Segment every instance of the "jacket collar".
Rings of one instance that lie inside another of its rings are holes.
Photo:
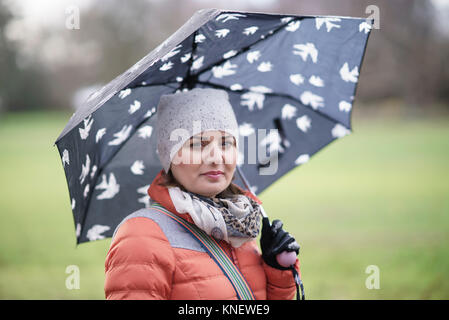
[[[148,192],[149,198],[157,202],[171,212],[186,220],[191,223],[194,223],[192,217],[187,213],[181,213],[177,212],[169,194],[167,187],[160,185],[163,180],[162,173],[163,175],[163,168],[156,176],[150,185],[147,192]],[[262,204],[261,200],[257,197],[247,190],[241,189],[238,185],[234,185],[239,189],[247,196],[255,200],[257,203]]]

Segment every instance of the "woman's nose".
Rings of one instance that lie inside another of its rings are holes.
[[[219,147],[217,143],[209,143],[207,147],[203,151],[203,162],[206,163],[215,163],[219,164],[223,163],[223,152],[220,146]]]

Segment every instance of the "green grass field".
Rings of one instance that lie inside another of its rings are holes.
[[[449,118],[416,120],[366,119],[353,117],[353,134],[332,143],[315,155],[309,162],[290,172],[260,195],[269,217],[283,219],[286,230],[293,234],[301,245],[301,270],[308,299],[449,299],[449,281],[446,277],[449,267]],[[77,246],[67,186],[58,152],[53,143],[71,116],[65,113],[19,113],[0,115],[0,299],[104,299],[104,260],[111,240],[102,240]],[[77,265],[80,270],[80,290],[66,289],[66,268],[70,265]],[[370,265],[378,266],[380,273],[380,288],[368,290],[364,284],[368,275],[364,270]]]

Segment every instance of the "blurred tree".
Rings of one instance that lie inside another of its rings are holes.
[[[172,33],[186,21],[181,18],[183,5],[173,1],[159,1],[137,0],[130,2],[115,0],[106,0],[102,1],[93,1],[90,6],[81,10],[80,15],[80,30],[70,30],[66,28],[47,30],[49,38],[63,38],[62,44],[66,57],[63,62],[54,65],[52,69],[52,83],[56,84],[53,94],[57,97],[61,105],[66,107],[72,105],[72,97],[78,89],[107,83],[122,73],[155,48]]]
[[[388,44],[391,59],[396,59],[396,76],[393,80],[398,84],[396,93],[403,97],[408,105],[417,109],[433,103],[438,99],[444,99],[440,89],[449,79],[449,75],[443,66],[448,55],[448,51],[444,49],[441,36],[437,31],[438,26],[434,24],[436,12],[430,1],[412,0],[396,0],[395,2],[384,1],[385,8],[382,18],[388,25],[388,30],[381,30],[381,35],[384,43]]]
[[[325,0],[303,1],[289,0],[265,1],[263,8],[257,6],[257,1],[219,1],[135,0],[131,2],[116,0],[92,0],[89,6],[81,8],[80,30],[68,30],[62,22],[59,27],[53,26],[41,32],[31,59],[36,62],[31,67],[23,68],[17,58],[21,48],[6,40],[3,31],[0,35],[0,95],[4,108],[14,109],[54,107],[67,108],[72,105],[72,97],[78,89],[108,82],[123,72],[148,53],[175,31],[199,8],[214,7],[232,10],[242,10],[302,15],[325,15],[369,17],[365,10],[371,4],[380,8],[380,29],[372,31],[363,63],[356,99],[366,102],[395,97],[418,109],[442,99],[449,107],[449,66],[446,58],[449,54],[449,43],[435,28],[435,10],[430,1],[414,0]],[[0,27],[2,31],[11,18],[10,13],[0,3]],[[58,59],[48,58],[54,51],[59,53]]]
[[[8,41],[4,33],[5,27],[12,17],[11,14],[0,0],[0,94],[0,111],[4,110],[13,111],[32,109],[51,108],[55,106],[54,102],[52,101],[48,86],[49,82],[48,76],[42,67],[37,66],[21,66],[18,62],[18,50],[12,42]]]
[[[366,17],[370,15],[364,11],[370,5],[377,5],[380,10],[380,30],[373,29],[368,44],[362,68],[357,91],[357,100],[370,101],[388,98],[397,98],[404,100],[406,104],[417,109],[430,105],[440,99],[449,107],[449,67],[447,59],[449,55],[449,43],[438,31],[439,26],[435,24],[436,10],[431,1],[413,0],[338,0],[323,0],[307,1],[283,0],[278,2],[271,10],[287,14],[351,16]]]

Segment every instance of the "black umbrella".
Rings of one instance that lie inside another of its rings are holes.
[[[238,121],[242,144],[238,167],[251,185],[251,191],[258,194],[291,169],[308,161],[311,156],[331,142],[351,132],[351,113],[359,72],[371,26],[364,18],[281,15],[208,9],[198,11],[193,17],[162,44],[121,75],[90,96],[83,106],[76,111],[56,141],[67,178],[78,243],[110,237],[118,224],[127,214],[150,205],[147,190],[152,180],[162,168],[156,153],[156,137],[153,132],[156,109],[161,95],[199,87],[221,88],[227,91]],[[247,152],[252,145],[265,152]],[[240,179],[235,182],[244,188],[244,182]]]

